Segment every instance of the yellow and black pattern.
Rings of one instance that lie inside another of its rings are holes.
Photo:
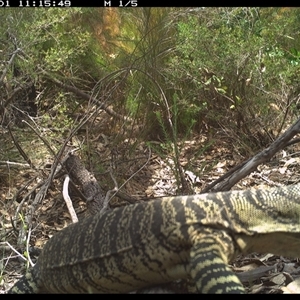
[[[39,293],[43,292],[58,293],[122,293],[188,278],[194,284],[196,292],[211,293],[244,293],[243,286],[227,264],[239,253],[254,251],[268,251],[275,254],[299,257],[300,237],[300,185],[265,190],[252,190],[225,192],[188,196],[166,197],[146,202],[115,209],[104,214],[89,217],[80,222],[69,226],[52,237],[46,244],[35,266],[11,288],[10,293]]]

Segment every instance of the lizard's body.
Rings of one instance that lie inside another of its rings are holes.
[[[244,291],[241,283],[227,265],[238,253],[264,252],[297,257],[300,251],[300,184],[276,189],[238,191],[188,196],[167,197],[115,209],[100,215],[89,217],[80,222],[69,226],[52,237],[46,244],[36,264],[10,291],[18,293],[31,292],[73,293],[114,292],[127,292],[176,280],[189,278],[198,292],[235,292],[240,293]]]

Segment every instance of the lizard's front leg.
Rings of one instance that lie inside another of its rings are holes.
[[[224,259],[225,254],[222,255],[222,248],[220,245],[220,240],[213,236],[206,236],[204,239],[203,235],[201,238],[195,240],[190,253],[190,273],[192,281],[195,283],[195,287],[198,293],[245,293],[244,288],[238,278],[229,267]]]

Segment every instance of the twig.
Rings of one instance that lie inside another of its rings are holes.
[[[8,245],[9,248],[13,251],[20,257],[25,261],[27,261],[27,258],[24,256],[13,247],[11,246],[9,242],[5,241],[6,242],[0,242],[1,245],[5,245],[4,244]]]
[[[51,147],[50,143],[40,134],[39,133],[31,124],[24,120],[21,121],[26,124],[44,143],[52,154],[55,155],[55,152]]]
[[[78,221],[78,219],[76,213],[72,204],[72,201],[69,196],[68,191],[68,187],[70,179],[68,175],[66,175],[65,178],[63,185],[63,197],[65,201],[69,212],[73,223],[77,223]]]
[[[98,109],[96,110],[102,109],[108,113],[110,115],[119,119],[127,121],[127,120],[131,121],[131,117],[126,117],[119,114],[112,109],[106,104],[102,102],[88,94],[73,86],[64,83],[57,79],[52,75],[41,67],[39,65],[38,68],[42,73],[43,75],[47,76],[47,78],[57,85],[73,93],[74,93],[80,97],[89,101],[94,101],[92,102],[97,103]],[[125,68],[124,70],[119,70],[112,73],[116,74],[127,71],[126,70]]]
[[[29,227],[28,232],[27,238],[26,241],[26,249],[27,259],[28,257],[27,262],[27,268],[29,267],[29,263],[31,267],[33,267],[34,265],[34,264],[31,259],[30,257],[29,250],[29,245],[31,234],[31,227]]]
[[[116,190],[112,196],[111,196],[109,200],[111,200],[124,185],[128,182],[138,173],[148,164],[151,158],[151,149],[148,145],[149,153],[149,154],[146,162],[134,173],[121,185],[117,191]]]
[[[41,183],[36,184],[23,198],[16,209],[13,221],[13,227],[16,228],[17,228],[17,224],[18,216],[26,199],[30,197],[30,196],[35,190],[43,185],[43,182],[39,182]],[[35,177],[31,179],[18,190],[15,194],[13,198],[13,202],[15,202],[19,194],[30,184],[38,177],[36,175]]]
[[[20,154],[24,159],[31,167],[31,168],[35,169],[35,166],[34,166],[29,158],[22,148],[21,146],[14,136],[11,130],[9,124],[8,126],[8,130],[11,137],[14,143],[14,144],[18,150]]]
[[[5,161],[0,161],[0,169],[1,167],[1,166],[5,166],[9,165],[10,167],[19,168],[28,169],[26,168],[30,168],[32,167],[28,164],[19,163],[15,162]]]
[[[112,173],[112,168],[109,169],[109,173],[111,177],[111,178],[113,181],[115,186],[114,187],[114,188],[108,191],[107,192],[104,200],[102,209],[100,210],[100,214],[106,211],[110,200],[113,197],[110,197],[111,193],[113,192],[117,192],[118,190],[118,185],[116,180]]]
[[[182,185],[182,190],[183,194],[189,194],[193,193],[193,191],[190,187],[185,178],[184,171],[180,163],[179,156],[180,158],[180,152],[177,143],[176,133],[175,130],[172,120],[172,115],[170,107],[166,96],[162,88],[156,80],[148,73],[138,68],[132,66],[128,69],[132,70],[136,70],[142,73],[151,79],[155,85],[158,89],[161,95],[166,108],[167,116],[168,123],[172,133],[172,142],[174,149],[174,161],[177,168],[177,171],[180,178],[180,181]]]
[[[0,78],[0,86],[1,86],[3,82],[5,77],[10,65],[11,65],[15,57],[21,50],[20,48],[17,48],[13,53],[9,61],[8,62],[7,67],[3,70],[2,75]]]

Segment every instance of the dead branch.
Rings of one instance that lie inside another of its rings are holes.
[[[296,123],[292,125],[289,129],[273,142],[270,146],[259,153],[244,163],[241,164],[237,171],[228,177],[224,182],[220,183],[210,190],[210,192],[227,191],[239,181],[243,178],[248,175],[252,172],[256,170],[257,166],[271,159],[277,152],[292,143],[291,139],[300,132],[300,119],[298,119]],[[208,192],[208,186],[203,192],[201,193]],[[213,186],[216,184],[211,184],[209,187]],[[225,177],[226,174],[221,177]]]
[[[98,104],[98,109],[102,109],[110,115],[117,118],[118,119],[126,121],[127,120],[131,120],[131,118],[121,115],[116,112],[107,105],[99,100],[89,95],[75,87],[64,83],[57,79],[52,77],[51,74],[44,70],[40,68],[39,68],[43,74],[47,76],[47,78],[60,87],[75,94],[80,97],[89,101],[93,101],[93,102]]]

